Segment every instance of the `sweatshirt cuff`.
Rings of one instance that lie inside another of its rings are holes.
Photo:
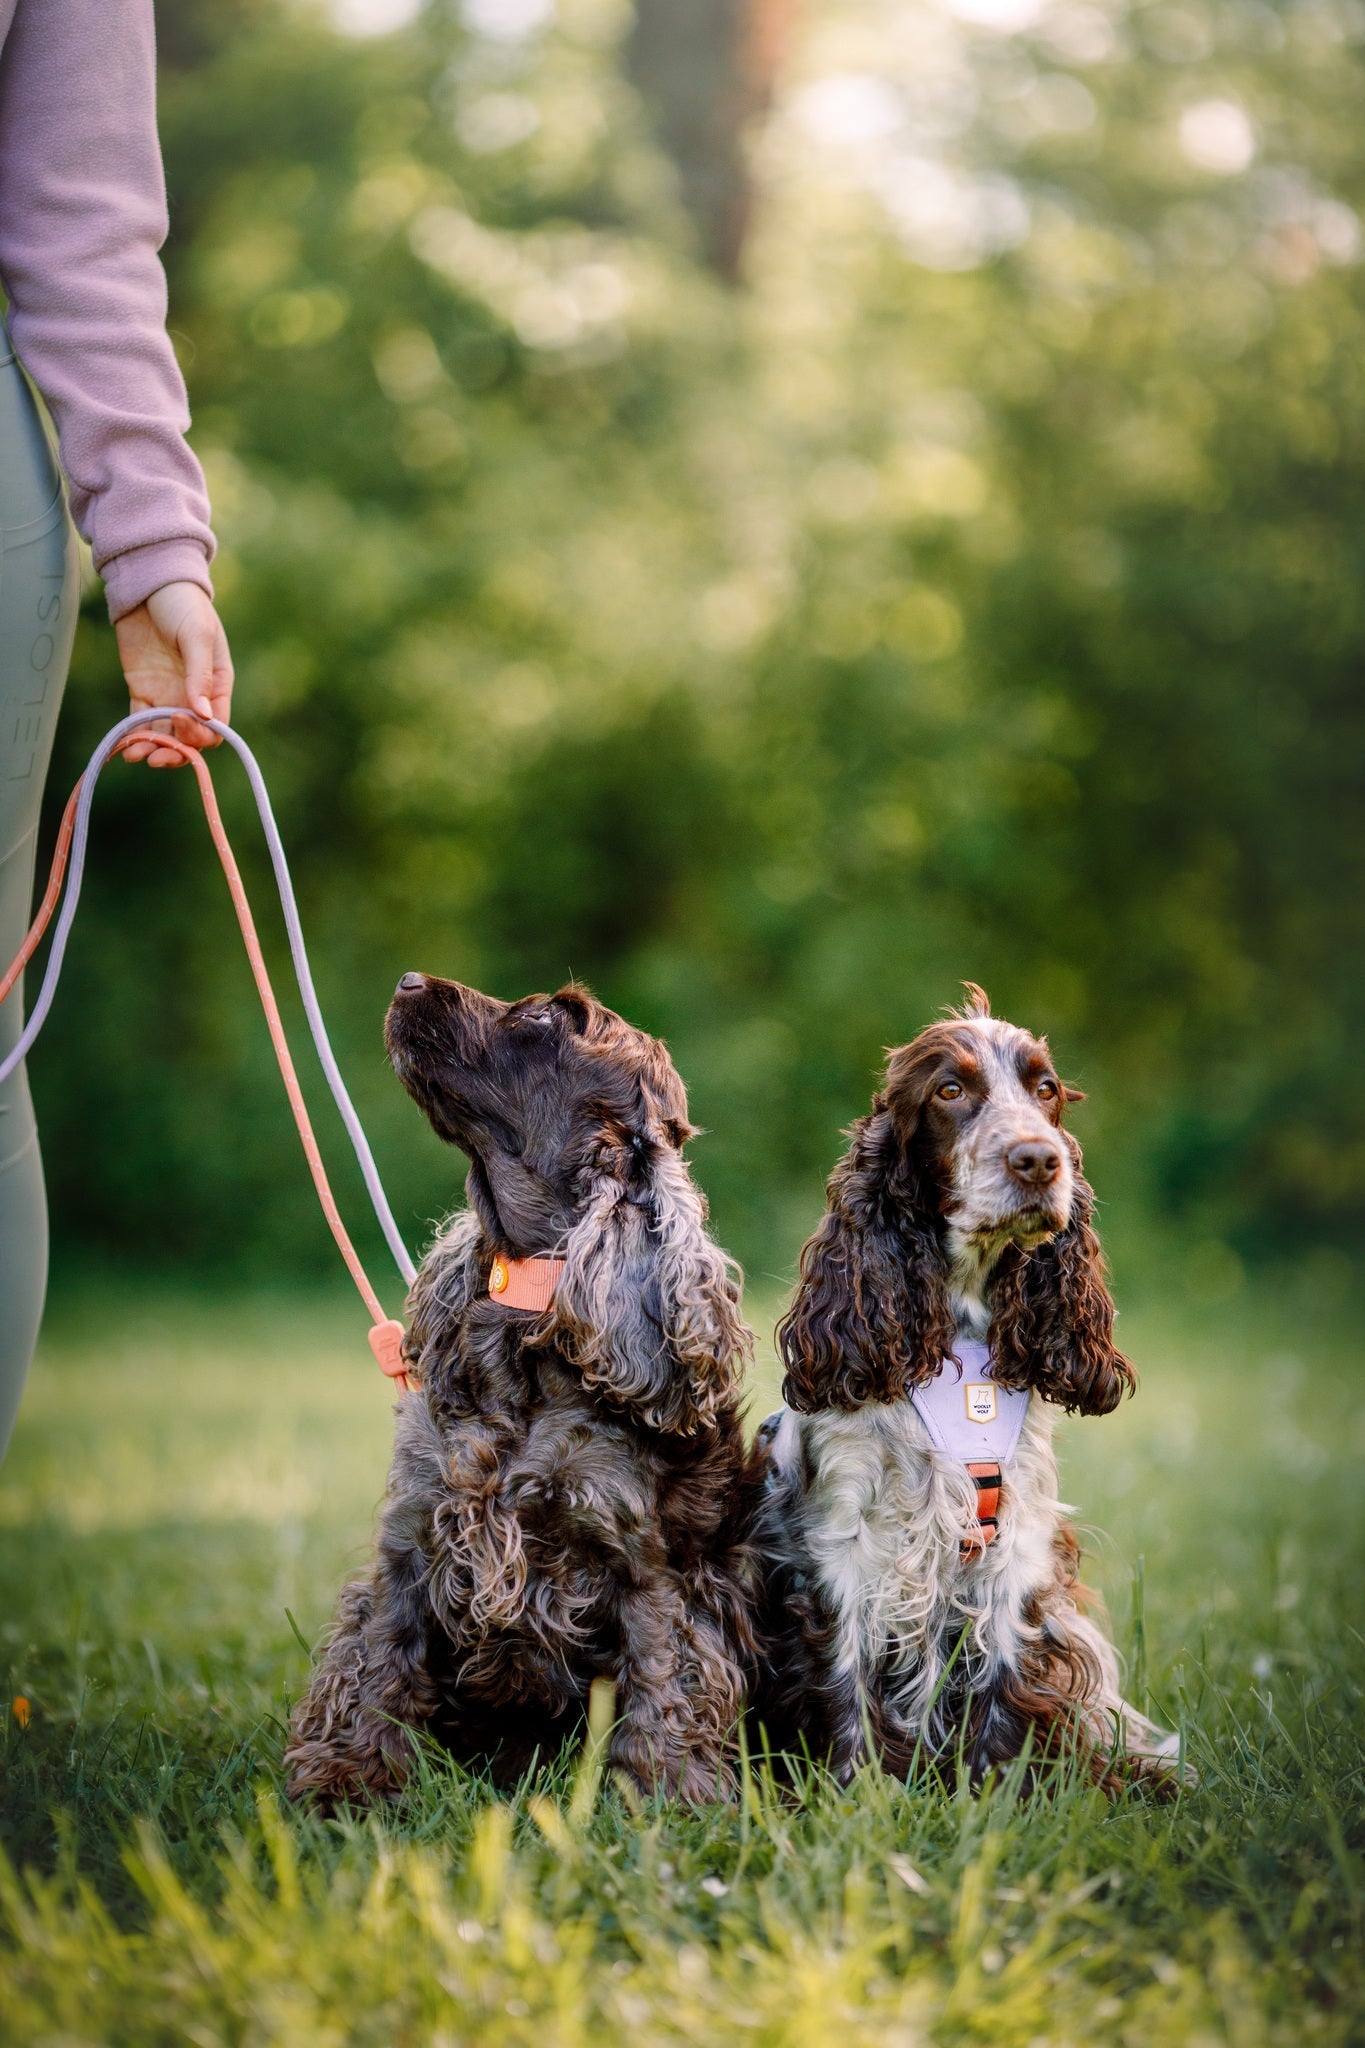
[[[145,602],[155,591],[172,582],[190,582],[201,588],[212,600],[214,594],[205,548],[197,541],[186,537],[132,548],[106,561],[101,568],[111,621],[116,621]]]

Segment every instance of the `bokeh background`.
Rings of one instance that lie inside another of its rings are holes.
[[[693,1150],[720,1236],[765,1284],[789,1274],[847,1120],[865,1106],[884,1048],[913,1034],[973,976],[1091,1093],[1077,1119],[1121,1272],[1216,1307],[1261,1273],[1326,1305],[1346,1294],[1365,1203],[1365,1064],[1360,1060],[1365,609],[1365,14],[1356,0],[523,0],[176,0],[159,8],[172,315],[223,545],[215,574],[238,665],[237,719],[270,777],[337,1046],[410,1238],[457,1197],[462,1163],[430,1137],[383,1064],[379,1023],[396,975],[415,964],[512,996],[577,975],[671,1045],[707,1134]],[[107,776],[77,940],[33,1074],[51,1184],[57,1277],[155,1265],[191,1281],[311,1280],[332,1267],[190,778]],[[51,785],[51,817],[120,699],[112,635],[89,595]],[[276,961],[284,956],[238,771],[219,775]],[[376,1246],[344,1148],[328,1143],[367,1250]]]
[[[463,1175],[388,1073],[379,1026],[397,975],[424,966],[512,997],[577,975],[671,1044],[705,1133],[691,1149],[721,1237],[748,1267],[755,1418],[778,1399],[770,1332],[847,1121],[865,1107],[883,1057],[977,979],[1090,1093],[1076,1113],[1143,1397],[1106,1422],[1060,1420],[1060,1466],[1135,1701],[1186,1736],[1202,1782],[1174,1807],[1099,1804],[1074,1782],[1020,1805],[864,1780],[798,1802],[631,1816],[610,1792],[578,1846],[549,1830],[571,1758],[495,1810],[480,1779],[443,1764],[395,1814],[338,1830],[274,1806],[284,1729],[344,1574],[364,1556],[393,1426],[358,1308],[316,1209],[191,779],[111,768],[63,988],[31,1067],[51,1183],[56,1267],[44,1343],[0,1482],[0,1849],[0,1987],[15,2040],[592,2048],[752,2044],[1357,2048],[1364,2009],[1361,1296],[1353,1264],[1364,1219],[1365,4],[1336,0],[165,0],[159,10],[172,312],[223,546],[216,575],[240,673],[235,720],[264,763],[293,862],[325,1012],[410,1243],[458,1198]],[[123,699],[111,633],[90,589],[45,824]],[[337,1191],[389,1304],[400,1292],[287,999]],[[288,961],[241,769],[214,768],[284,996]]]

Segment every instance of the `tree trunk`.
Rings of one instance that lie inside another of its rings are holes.
[[[788,38],[795,0],[637,0],[636,22],[627,49],[628,72],[647,105],[662,144],[677,167],[684,205],[695,224],[704,260],[729,282],[738,282],[754,201],[746,150],[746,130],[770,105],[776,75]]]

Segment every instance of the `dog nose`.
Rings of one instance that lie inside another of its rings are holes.
[[[397,985],[398,992],[405,993],[414,993],[425,989],[427,985],[427,977],[422,973],[414,971],[408,971],[401,976]]]
[[[1006,1153],[1006,1163],[1011,1173],[1020,1180],[1035,1185],[1046,1185],[1055,1179],[1060,1171],[1061,1157],[1059,1148],[1047,1140],[1032,1140],[1016,1144]]]

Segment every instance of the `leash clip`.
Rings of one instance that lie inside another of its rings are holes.
[[[368,1341],[373,1354],[383,1373],[390,1378],[403,1381],[406,1389],[408,1369],[403,1353],[403,1344],[406,1333],[402,1323],[393,1319],[373,1324],[368,1333]]]

